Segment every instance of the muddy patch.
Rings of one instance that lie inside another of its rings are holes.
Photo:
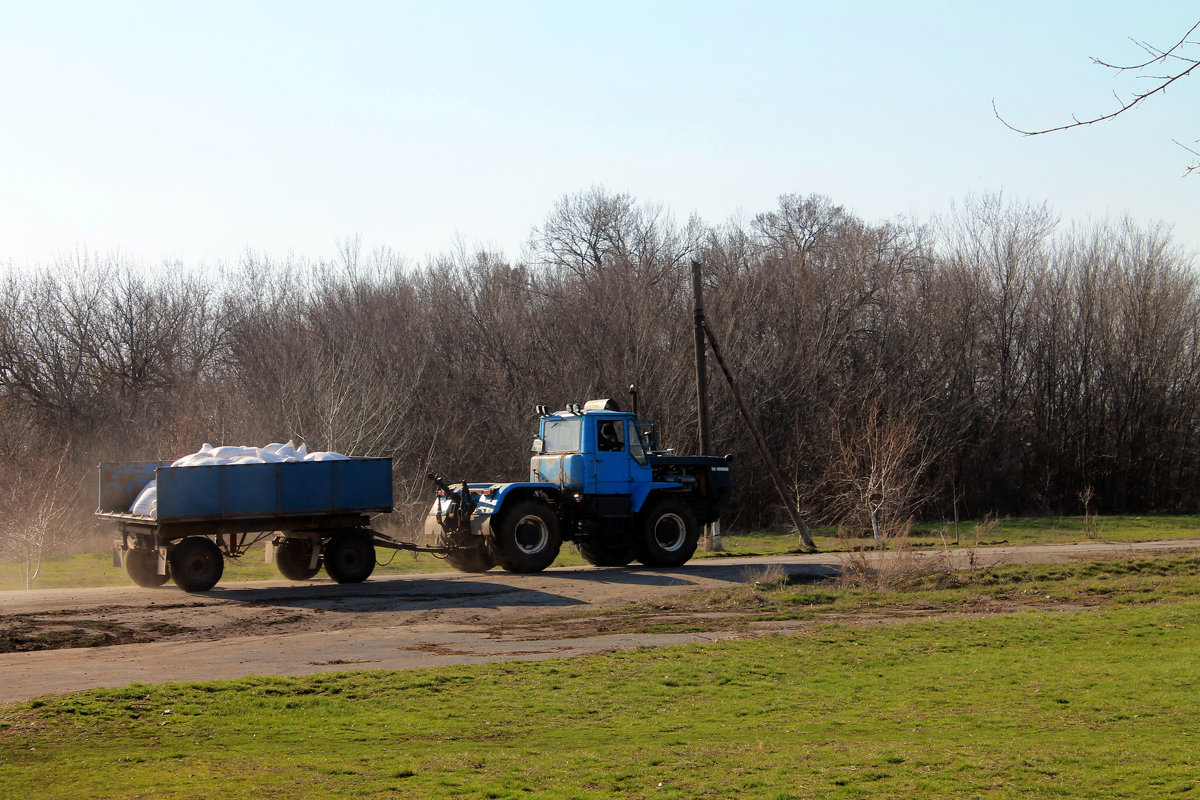
[[[51,614],[52,615],[0,616],[0,653],[23,652],[54,649],[95,647],[156,641],[166,638],[181,637],[192,633],[192,629],[153,620],[132,624],[103,620]]]

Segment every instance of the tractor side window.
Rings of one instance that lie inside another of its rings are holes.
[[[598,421],[598,449],[602,452],[621,452],[625,450],[624,435],[624,424],[618,421],[610,420]]]
[[[641,466],[645,466],[648,462],[647,452],[649,448],[645,442],[641,433],[637,425],[630,425],[631,436],[630,447],[630,452],[635,461]]]
[[[581,420],[576,418],[561,420],[547,420],[544,424],[544,443],[543,452],[550,453],[577,452],[580,444]]]

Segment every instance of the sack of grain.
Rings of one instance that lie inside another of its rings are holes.
[[[172,463],[171,467],[183,467],[272,463],[291,463],[301,461],[319,461],[346,460],[348,456],[328,450],[309,454],[305,443],[298,446],[292,441],[285,443],[272,443],[262,448],[245,446],[224,446],[214,447],[206,442],[198,451],[180,458]],[[157,484],[153,479],[141,491],[129,509],[129,513],[141,516],[157,517]]]

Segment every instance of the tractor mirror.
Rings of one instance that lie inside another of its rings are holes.
[[[532,452],[535,454],[541,454],[544,449],[544,441],[540,438],[534,438],[532,445]]]

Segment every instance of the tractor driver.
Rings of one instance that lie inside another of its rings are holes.
[[[622,430],[618,427],[618,423],[611,420],[599,422],[598,437],[598,449],[603,452],[621,452],[624,448],[623,437],[621,436]]]

